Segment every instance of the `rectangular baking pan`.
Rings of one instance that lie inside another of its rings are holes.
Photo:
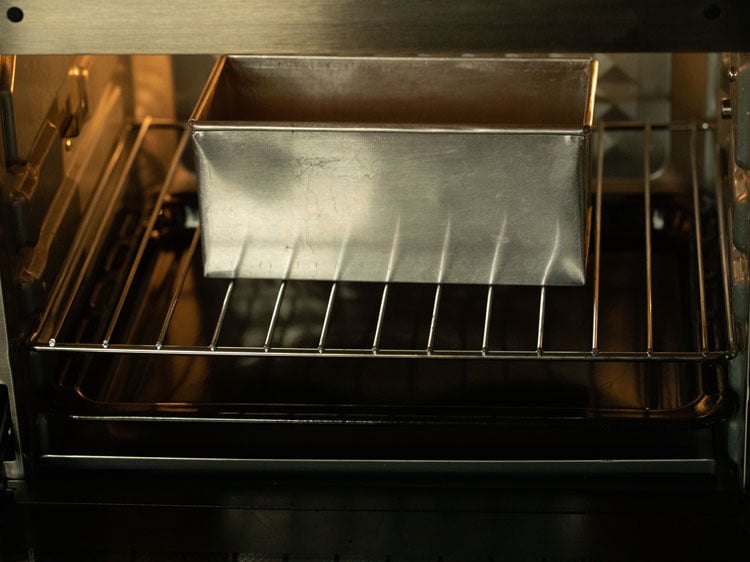
[[[190,121],[197,166],[205,275],[212,277],[493,284],[577,285],[584,284],[588,225],[589,147],[597,66],[593,59],[312,57],[223,57],[217,63]]]

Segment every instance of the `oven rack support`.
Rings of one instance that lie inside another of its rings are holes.
[[[66,341],[60,334],[82,283],[85,268],[75,273],[70,266],[51,293],[50,302],[27,344],[36,351],[108,354],[163,354],[197,356],[295,357],[514,360],[628,361],[666,361],[695,362],[728,359],[736,355],[735,327],[731,311],[728,240],[719,147],[710,123],[688,122],[655,123],[643,122],[598,123],[595,132],[598,138],[593,179],[594,204],[591,242],[592,292],[591,345],[583,349],[545,349],[545,330],[548,295],[555,287],[539,287],[536,336],[536,346],[530,349],[498,349],[490,345],[493,303],[497,287],[487,285],[482,324],[481,345],[474,349],[444,349],[436,346],[436,334],[440,327],[441,298],[444,286],[440,284],[423,285],[433,296],[428,335],[423,346],[406,349],[392,349],[381,345],[392,283],[382,282],[377,319],[372,327],[372,345],[366,348],[329,348],[328,338],[339,282],[331,281],[316,347],[280,347],[272,345],[287,287],[287,280],[279,280],[275,301],[263,344],[256,346],[228,346],[221,343],[222,330],[237,280],[228,280],[219,312],[211,332],[212,338],[203,345],[166,344],[167,335],[200,241],[200,226],[195,228],[188,250],[182,258],[173,290],[165,314],[153,321],[161,324],[159,335],[151,345],[116,341],[113,337],[164,201],[169,194],[176,173],[189,140],[189,132],[184,131],[128,272],[123,290],[108,321],[104,336],[100,341]],[[600,339],[601,311],[602,195],[605,176],[605,144],[601,138],[609,131],[641,132],[643,147],[643,174],[644,252],[646,345],[640,349],[604,350]],[[654,131],[677,132],[688,135],[694,245],[696,269],[694,282],[697,288],[698,340],[694,349],[682,350],[660,349],[654,345],[654,327],[653,286],[651,144]],[[704,136],[710,134],[713,141],[712,157],[717,177],[714,187],[715,208],[721,268],[722,313],[718,315],[722,340],[718,346],[709,341],[710,320],[707,310],[703,247],[701,174],[698,155]],[[148,127],[183,126],[148,120],[141,124],[134,147],[119,183],[125,182]],[[102,232],[98,232],[96,243],[101,243]],[[51,313],[53,308],[63,312]]]

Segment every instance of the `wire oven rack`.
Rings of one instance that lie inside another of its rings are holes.
[[[72,248],[73,259],[68,260],[50,294],[49,302],[28,342],[34,350],[84,353],[272,357],[319,357],[468,359],[616,361],[705,361],[731,358],[736,352],[733,318],[731,314],[727,232],[719,147],[717,141],[712,141],[713,153],[703,160],[714,160],[716,178],[712,190],[702,189],[703,173],[700,156],[707,134],[715,139],[710,123],[673,123],[622,122],[597,125],[595,133],[598,138],[593,179],[593,216],[590,259],[591,333],[590,345],[577,349],[548,349],[545,344],[546,327],[552,322],[565,326],[565,318],[549,318],[547,303],[554,287],[538,287],[538,306],[527,312],[536,318],[536,344],[527,349],[506,349],[492,345],[493,301],[501,287],[487,286],[484,293],[481,344],[473,348],[445,348],[438,345],[436,336],[441,326],[441,300],[447,287],[440,284],[421,286],[433,296],[424,345],[395,350],[382,344],[393,284],[380,284],[377,316],[371,328],[370,346],[329,347],[329,333],[341,283],[330,281],[316,345],[294,347],[275,345],[274,335],[282,319],[281,312],[289,282],[279,279],[270,320],[265,325],[263,342],[253,346],[222,345],[222,331],[239,280],[227,280],[220,307],[208,340],[198,345],[169,341],[166,337],[183,294],[186,281],[192,269],[200,242],[200,226],[195,227],[189,247],[181,259],[168,304],[163,312],[156,313],[153,322],[160,325],[159,334],[150,344],[120,341],[114,336],[139,273],[156,224],[173,184],[189,139],[189,133],[183,130],[176,151],[152,209],[144,218],[144,226],[121,290],[100,338],[81,341],[66,337],[61,328],[73,319],[74,302],[81,297],[83,279],[91,265],[94,248],[103,244],[104,228],[100,226],[89,245],[75,241]],[[623,131],[640,134],[643,147],[642,202],[645,227],[642,270],[632,274],[644,276],[644,346],[610,350],[600,339],[602,322],[602,238],[603,222],[602,203],[605,178],[605,133]],[[695,345],[689,349],[664,349],[655,344],[653,221],[652,216],[652,177],[650,148],[654,131],[686,136],[689,149],[689,180],[692,197],[691,256],[696,316]],[[720,312],[712,315],[707,310],[707,287],[704,265],[705,240],[702,225],[706,212],[703,202],[707,194],[714,202],[710,208],[718,234],[711,248],[712,256],[718,245],[720,264]],[[135,143],[118,178],[116,191],[122,191],[147,131],[156,127],[183,128],[178,124],[146,119],[138,128]]]

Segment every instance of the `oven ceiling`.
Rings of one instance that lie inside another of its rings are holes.
[[[127,2],[91,0],[0,0],[0,52],[19,54],[80,53],[301,53],[313,54],[446,53],[517,51],[750,51],[750,4],[744,0],[685,0],[656,3],[651,0],[546,0],[538,1],[508,0],[415,0],[407,3],[400,0],[326,0],[296,1],[260,0],[170,1],[134,0]]]

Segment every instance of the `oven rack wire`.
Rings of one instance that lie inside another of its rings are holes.
[[[581,349],[545,349],[545,327],[548,322],[547,307],[548,295],[555,287],[539,287],[538,309],[528,312],[536,316],[536,345],[528,349],[497,349],[490,344],[493,302],[498,287],[486,286],[481,345],[471,349],[444,349],[436,345],[436,335],[440,327],[441,299],[445,287],[440,284],[423,285],[433,295],[428,334],[423,346],[406,349],[391,349],[381,345],[392,283],[381,283],[378,318],[372,327],[371,347],[329,348],[328,337],[340,282],[331,281],[317,345],[309,347],[281,347],[274,345],[274,335],[278,327],[288,281],[279,279],[272,313],[266,326],[264,344],[255,346],[228,346],[221,343],[222,329],[238,280],[227,280],[221,307],[214,323],[210,340],[200,345],[183,345],[165,342],[196,251],[200,244],[200,226],[195,227],[189,248],[181,262],[166,312],[153,321],[161,325],[158,338],[148,345],[113,339],[163,205],[169,194],[189,140],[189,131],[180,123],[148,118],[137,126],[138,134],[118,182],[118,189],[122,191],[149,128],[174,128],[182,131],[176,151],[147,222],[115,307],[107,322],[104,337],[97,341],[67,341],[61,334],[62,326],[68,321],[87,269],[91,264],[81,243],[70,251],[79,253],[78,258],[68,260],[50,294],[49,301],[27,343],[35,351],[110,354],[129,354],[211,356],[439,359],[616,361],[709,361],[732,358],[736,353],[735,327],[731,311],[728,244],[723,177],[720,164],[720,148],[713,132],[713,160],[717,171],[713,189],[721,268],[722,312],[718,316],[720,341],[711,341],[704,269],[704,248],[702,228],[702,192],[698,153],[702,149],[704,136],[712,131],[712,124],[699,122],[632,122],[598,123],[594,132],[601,139],[606,131],[641,132],[643,148],[643,171],[642,178],[645,248],[642,274],[645,278],[645,347],[619,350],[602,349],[600,338],[601,307],[602,197],[605,174],[605,143],[600,140],[594,146],[593,201],[590,263],[593,295],[590,345]],[[689,158],[695,262],[695,284],[697,288],[698,337],[694,349],[683,350],[661,349],[654,345],[654,301],[653,286],[651,145],[654,131],[678,132],[689,136]],[[99,228],[90,247],[102,244],[105,229]]]

